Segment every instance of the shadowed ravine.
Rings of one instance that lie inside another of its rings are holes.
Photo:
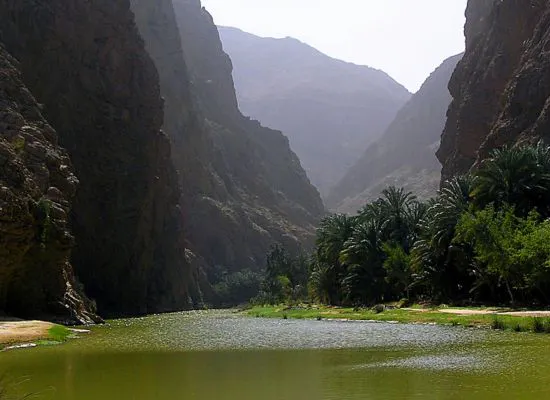
[[[112,322],[106,326],[94,328],[91,336],[69,342],[68,345],[2,354],[1,368],[12,382],[24,382],[16,387],[22,392],[37,392],[42,399],[249,399],[404,399],[419,396],[426,399],[512,399],[542,397],[550,392],[550,384],[544,379],[548,374],[549,339],[545,336],[501,333],[482,330],[451,327],[331,321],[275,320],[244,317],[227,312],[204,312],[175,314]]]

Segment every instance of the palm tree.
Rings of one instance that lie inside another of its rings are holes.
[[[309,281],[309,288],[314,298],[323,304],[332,304],[333,300],[332,296],[334,292],[335,280],[333,274],[333,270],[328,264],[317,263],[313,268]]]
[[[508,204],[513,206],[520,215],[525,216],[534,208],[538,209],[540,213],[546,216],[548,212],[548,202],[550,195],[550,149],[541,142],[535,146],[518,146],[510,148],[495,149],[475,173],[475,180],[472,195],[478,208],[482,208],[492,203],[499,207]]]
[[[454,178],[444,183],[437,197],[431,204],[426,212],[425,217],[420,223],[420,238],[415,242],[412,254],[412,267],[416,274],[416,282],[412,285],[421,285],[427,287],[431,292],[432,296],[450,297],[456,291],[457,285],[461,284],[467,274],[465,267],[468,263],[468,249],[452,244],[455,233],[455,229],[462,215],[469,207],[473,178],[468,175]]]
[[[329,216],[322,220],[319,228],[317,232],[317,256],[318,260],[329,265],[333,266],[339,263],[339,257],[345,243],[352,234],[356,224],[356,218],[341,214],[335,214]]]
[[[407,244],[413,245],[418,239],[421,233],[421,225],[427,216],[428,215],[428,211],[432,204],[430,203],[425,203],[417,201],[412,201],[407,210],[405,222],[408,228],[408,233]]]
[[[385,274],[383,267],[384,254],[382,248],[385,221],[373,219],[372,220],[361,223],[356,227],[340,255],[340,262],[347,267],[346,273],[342,280],[342,286],[345,297],[349,301],[366,303],[379,301],[385,290],[385,284],[384,280]]]
[[[351,236],[357,223],[357,219],[343,214],[336,214],[325,218],[321,223],[320,227],[317,232],[317,243],[316,259],[318,265],[323,267],[318,271],[323,273],[323,280],[331,280],[331,285],[323,284],[323,288],[328,291],[327,297],[331,304],[338,303],[341,297],[341,289],[340,284],[342,276],[345,274],[345,268],[340,261],[340,255],[345,247],[345,244]]]
[[[380,204],[387,218],[386,228],[388,229],[389,240],[399,243],[408,251],[409,245],[407,242],[408,233],[409,233],[408,219],[411,207],[416,202],[416,198],[411,192],[407,192],[402,188],[397,189],[396,187],[392,186],[383,191]]]

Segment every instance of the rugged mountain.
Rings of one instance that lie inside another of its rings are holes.
[[[234,66],[233,74],[237,91],[239,105],[244,114],[257,119],[263,124],[283,131],[288,137],[310,178],[323,195],[342,178],[347,170],[358,160],[362,153],[372,141],[380,137],[410,96],[409,92],[385,73],[368,67],[351,64],[332,58],[293,38],[276,39],[258,37],[234,28],[219,27],[224,49],[232,59]]]
[[[0,165],[0,311],[27,317],[54,315],[85,322],[93,318],[91,302],[87,301],[73,272],[102,315],[128,315],[184,309],[197,304],[209,288],[204,271],[219,265],[235,269],[261,267],[268,247],[278,241],[297,251],[300,246],[312,242],[315,226],[324,212],[323,204],[282,133],[264,127],[239,113],[231,75],[232,64],[223,51],[216,27],[198,0],[179,1],[175,11],[171,1],[120,0],[72,1],[53,0],[46,2],[0,0],[0,43],[5,46],[0,55]]]
[[[550,2],[542,0],[470,0],[467,7],[466,40],[466,52],[452,77],[449,87],[453,100],[449,109],[447,122],[437,156],[443,165],[442,179],[466,172],[478,162],[484,159],[493,148],[525,141],[537,141],[541,138],[548,139],[550,134]]]
[[[290,149],[288,141],[280,132],[263,127],[257,122],[243,116],[239,111],[232,78],[232,62],[223,51],[217,30],[211,17],[198,0],[175,0],[173,6],[170,0],[155,2],[132,0],[132,4],[140,30],[160,73],[161,89],[165,102],[164,128],[172,140],[174,161],[179,170],[184,199],[184,216],[189,247],[203,266],[223,266],[231,269],[256,268],[264,264],[266,252],[273,243],[280,242],[297,251],[301,245],[312,242],[315,227],[324,210],[319,194],[309,182],[296,156]],[[180,36],[175,35],[179,27]]]
[[[0,0],[0,41],[19,62],[22,80],[42,105],[42,114],[57,132],[60,144],[68,151],[79,183],[70,214],[70,226],[76,241],[71,258],[71,262],[88,295],[96,300],[99,312],[106,315],[137,314],[190,307],[191,270],[185,258],[178,181],[171,160],[169,139],[160,130],[163,119],[163,106],[155,66],[145,50],[127,0],[65,1]],[[32,281],[42,282],[40,275],[33,275],[25,284],[26,291],[32,291]],[[50,193],[43,180],[32,200],[39,201],[40,192]],[[70,197],[71,191],[58,187],[62,197]],[[41,177],[47,175],[43,168],[39,172]]]
[[[96,320],[91,305],[78,290],[69,260],[73,239],[68,226],[68,215],[78,182],[67,154],[58,144],[56,131],[43,119],[39,105],[21,80],[16,61],[0,45],[0,311],[5,311],[25,317],[39,317],[70,322],[88,323]]]
[[[376,199],[382,190],[390,185],[402,186],[423,198],[428,198],[435,194],[439,185],[441,167],[435,156],[435,152],[439,146],[441,133],[445,124],[447,108],[452,100],[447,87],[450,77],[462,55],[457,55],[446,60],[432,73],[419,90],[399,112],[382,137],[370,146],[361,158],[331,192],[327,199],[327,207],[342,212],[354,212],[367,202]]]

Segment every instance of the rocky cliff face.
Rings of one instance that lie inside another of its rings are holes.
[[[90,304],[78,289],[69,260],[73,239],[68,224],[68,216],[78,183],[67,153],[57,144],[57,133],[43,118],[39,105],[24,84],[17,68],[18,63],[0,46],[0,311],[24,317],[39,317],[67,322],[88,323],[97,320]]]
[[[394,118],[397,112],[410,98],[410,93],[403,87],[382,71],[341,61],[330,57],[304,43],[292,38],[277,39],[259,37],[234,28],[219,27],[224,49],[231,57],[234,67],[234,76],[240,108],[245,114],[257,119],[264,124],[281,130],[289,137],[292,147],[298,155],[308,175],[324,197],[360,157],[369,144],[381,136]]]
[[[550,2],[539,0],[526,1],[516,0],[486,0],[482,1],[470,0],[467,9],[467,21],[465,30],[467,46],[465,56],[456,69],[449,86],[453,101],[449,109],[447,122],[437,156],[443,165],[442,178],[464,173],[489,154],[491,149],[525,140],[535,141],[548,136],[549,129],[550,64],[548,55],[550,50]]]
[[[46,2],[0,0],[0,40],[12,55],[18,59],[24,82],[43,105],[43,114],[59,135],[60,142],[68,151],[80,183],[70,215],[70,222],[76,242],[71,261],[88,294],[97,301],[99,312],[105,314],[136,314],[182,308],[190,305],[190,269],[185,260],[179,190],[176,172],[172,165],[169,140],[160,130],[163,119],[163,108],[155,66],[145,50],[126,0],[70,1],[53,0]]]
[[[178,0],[174,2],[176,26],[171,1],[150,2],[133,0],[132,4],[140,30],[160,72],[161,88],[166,104],[164,126],[173,143],[173,159],[179,170],[185,204],[184,211],[187,236],[191,251],[207,265],[221,265],[232,269],[257,268],[262,265],[269,246],[275,242],[280,242],[297,251],[301,243],[311,243],[316,224],[323,212],[323,205],[316,190],[311,186],[295,154],[291,152],[288,141],[281,133],[263,127],[257,122],[244,117],[239,112],[231,74],[232,68],[231,60],[223,51],[217,30],[210,15],[202,8],[199,0]],[[179,27],[179,44],[175,34]]]
[[[375,200],[385,188],[392,185],[405,188],[421,198],[426,199],[436,194],[440,179],[440,165],[435,156],[435,151],[439,146],[441,133],[446,121],[446,112],[451,99],[447,86],[453,72],[462,55],[457,55],[446,60],[434,71],[408,103],[401,109],[382,137],[370,146],[361,158],[327,197],[327,206],[337,211],[351,213],[364,206],[366,202]]]
[[[90,305],[77,289],[72,267],[90,297],[97,301],[98,311],[105,315],[125,315],[184,309],[202,301],[202,289],[209,289],[203,267],[221,265],[236,269],[262,266],[268,246],[277,241],[295,249],[312,239],[316,223],[324,211],[317,191],[311,186],[296,156],[290,150],[286,137],[240,115],[231,78],[231,62],[221,48],[219,36],[210,16],[202,9],[199,1],[178,2],[178,22],[171,0],[154,1],[136,0],[122,0],[72,1],[52,0],[47,2],[0,0],[0,41],[10,53],[1,52],[0,113],[0,234],[0,311],[24,316],[63,315],[85,322],[93,317]]]

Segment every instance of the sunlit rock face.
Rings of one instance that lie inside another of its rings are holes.
[[[467,7],[466,40],[466,53],[452,77],[449,88],[453,99],[448,112],[448,119],[437,155],[443,166],[442,178],[446,179],[454,175],[464,173],[487,156],[492,149],[525,141],[533,142],[549,136],[550,58],[550,5],[547,1],[497,0],[470,0]]]

